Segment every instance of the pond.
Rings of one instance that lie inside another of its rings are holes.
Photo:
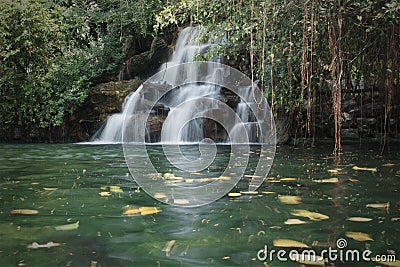
[[[391,144],[389,151],[381,155],[378,143],[345,142],[341,163],[337,163],[332,156],[332,143],[321,142],[314,148],[307,148],[300,145],[278,147],[273,165],[267,178],[256,193],[243,192],[234,197],[227,195],[212,204],[194,208],[184,208],[164,204],[150,197],[138,187],[131,177],[125,161],[121,145],[55,144],[0,144],[0,239],[0,266],[232,266],[301,266],[298,262],[283,258],[296,248],[298,253],[302,251],[301,245],[306,245],[320,255],[323,250],[338,249],[344,253],[348,250],[371,251],[370,257],[396,254],[395,258],[400,259],[400,151],[398,143]],[[161,146],[153,145],[147,148],[160,173],[175,172],[164,160]],[[200,174],[211,178],[220,172],[230,153],[229,146],[218,146],[218,164]],[[343,258],[335,261],[331,266],[377,266],[381,263]],[[256,160],[258,147],[252,145],[249,166]],[[245,183],[241,182],[231,192],[247,191]],[[140,207],[149,207],[144,212],[140,213]],[[184,146],[184,150],[191,150],[192,146]],[[282,250],[280,259],[276,253]]]

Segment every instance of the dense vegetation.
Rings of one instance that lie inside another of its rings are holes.
[[[5,123],[36,123],[42,126],[59,125],[67,112],[72,112],[85,98],[90,86],[101,81],[104,75],[112,74],[123,61],[126,55],[122,44],[126,38],[138,38],[148,35],[155,35],[172,28],[190,23],[204,26],[208,37],[224,41],[225,45],[216,47],[210,54],[224,55],[228,60],[243,61],[241,69],[254,79],[260,81],[259,85],[268,95],[275,107],[307,110],[307,135],[312,135],[312,117],[317,89],[325,86],[327,82],[332,95],[332,99],[337,141],[336,150],[340,152],[341,102],[344,90],[362,85],[378,88],[385,101],[385,126],[399,90],[399,67],[400,3],[395,0],[362,1],[358,0],[305,0],[264,1],[226,0],[222,1],[176,0],[167,1],[157,0],[95,0],[91,1],[63,0],[30,0],[26,1],[5,1],[0,4],[0,93],[0,122]]]

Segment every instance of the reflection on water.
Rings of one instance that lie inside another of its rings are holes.
[[[120,145],[42,145],[0,145],[0,239],[0,266],[203,266],[264,266],[257,258],[257,252],[266,246],[274,250],[273,241],[279,239],[287,239],[303,242],[318,252],[329,247],[334,247],[338,238],[346,238],[349,249],[372,250],[372,255],[396,253],[399,259],[400,237],[400,150],[394,149],[380,157],[379,146],[371,145],[347,144],[344,148],[343,161],[337,166],[331,156],[330,144],[321,144],[316,149],[285,147],[279,147],[269,176],[259,189],[257,194],[243,194],[237,198],[226,196],[214,203],[196,208],[184,208],[165,205],[148,196],[132,181]],[[220,146],[217,161],[199,176],[214,177],[220,174],[229,159],[230,146]],[[153,145],[148,148],[153,163],[159,173],[180,173],[166,163],[160,146]],[[157,207],[161,212],[140,216],[123,216],[123,207],[128,205],[134,207]],[[252,146],[246,174],[253,172],[257,159],[257,146]],[[294,210],[313,212],[329,216],[329,219],[317,220],[313,217],[299,216]],[[51,241],[61,244],[55,247],[34,249],[26,247],[34,242],[43,245]],[[246,191],[249,179],[247,174],[231,192]],[[361,232],[369,235],[371,240],[361,241],[354,240],[348,232]],[[376,263],[335,262],[335,266],[376,266]],[[276,258],[267,266],[300,266],[295,262],[279,262]],[[38,214],[27,215],[9,213],[20,209],[37,210]],[[78,229],[56,230],[55,226],[74,224],[79,221]],[[372,218],[366,222],[345,220],[350,217]],[[301,219],[305,224],[284,224],[289,219]],[[353,166],[377,168],[377,172],[369,170],[355,170]],[[389,202],[389,207],[375,208],[366,204],[385,204]],[[183,146],[186,153],[197,150],[190,146]],[[101,197],[100,192],[110,192]]]

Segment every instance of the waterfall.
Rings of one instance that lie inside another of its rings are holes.
[[[151,130],[149,125],[145,130],[140,125],[148,118],[145,114],[147,98],[142,95],[148,93],[142,86],[128,96],[125,100],[121,113],[111,115],[104,126],[91,138],[91,142],[110,143],[122,143],[122,134],[125,120],[126,125],[136,138],[130,141],[143,140],[142,136],[148,142],[159,142],[162,134],[162,141],[166,143],[184,143],[199,142],[204,139],[204,126],[207,120],[203,118],[191,118],[193,106],[181,104],[189,101],[201,98],[213,99],[217,101],[206,101],[196,104],[196,109],[204,112],[204,116],[208,110],[217,110],[223,98],[221,94],[221,87],[213,84],[192,83],[197,81],[200,75],[207,80],[217,81],[223,78],[224,70],[216,68],[208,69],[201,72],[194,68],[187,68],[178,64],[196,61],[196,56],[205,52],[214,45],[200,41],[201,29],[194,27],[187,27],[180,32],[172,55],[169,61],[160,67],[160,72],[176,65],[177,69],[172,75],[165,77],[166,84],[151,84],[152,88],[166,86],[185,76],[187,80],[193,82],[174,88],[170,88],[167,93],[158,95],[157,90],[151,90],[152,94],[157,94],[153,97],[159,100],[157,105],[162,107],[168,115],[173,114],[173,119],[166,119],[162,125],[162,131],[156,138],[150,135]],[[257,142],[257,123],[251,113],[250,106],[258,104],[252,101],[251,86],[244,86],[239,93],[242,97],[236,111],[237,116],[242,121],[236,120],[236,125],[229,129],[229,135],[240,136],[243,132],[244,127],[251,142]],[[229,142],[226,131],[222,142]],[[155,110],[151,106],[153,115]],[[134,106],[135,112],[132,112]]]

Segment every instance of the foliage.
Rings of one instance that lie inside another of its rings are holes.
[[[307,96],[307,90],[320,86],[322,81],[330,79],[330,67],[331,57],[328,46],[328,34],[327,30],[332,21],[335,10],[340,9],[343,16],[344,33],[345,38],[343,46],[347,71],[345,74],[347,79],[357,74],[359,79],[380,75],[381,67],[376,64],[382,56],[383,47],[379,47],[386,39],[391,25],[399,28],[399,20],[400,4],[396,1],[359,1],[355,0],[337,1],[310,0],[306,1],[292,0],[279,1],[275,0],[263,1],[258,0],[244,1],[231,0],[219,1],[180,0],[171,2],[156,17],[155,31],[159,31],[172,24],[183,24],[188,22],[202,25],[209,37],[219,39],[223,38],[225,45],[212,52],[229,58],[237,58],[243,55],[244,48],[252,69],[247,73],[259,81],[278,106],[284,104],[290,107],[295,107],[303,103],[303,99]],[[372,65],[374,71],[362,71],[367,65]]]
[[[65,115],[73,111],[85,100],[90,86],[103,81],[106,76],[112,76],[124,60],[123,47],[123,37],[137,35],[148,35],[152,33],[152,26],[155,22],[154,18],[161,5],[161,0],[137,1],[102,0],[94,1],[57,0],[50,1],[42,0],[12,1],[0,2],[0,59],[2,63],[0,67],[0,122],[4,124],[10,123],[25,124],[33,123],[44,127],[51,125],[59,125],[65,120]]]

